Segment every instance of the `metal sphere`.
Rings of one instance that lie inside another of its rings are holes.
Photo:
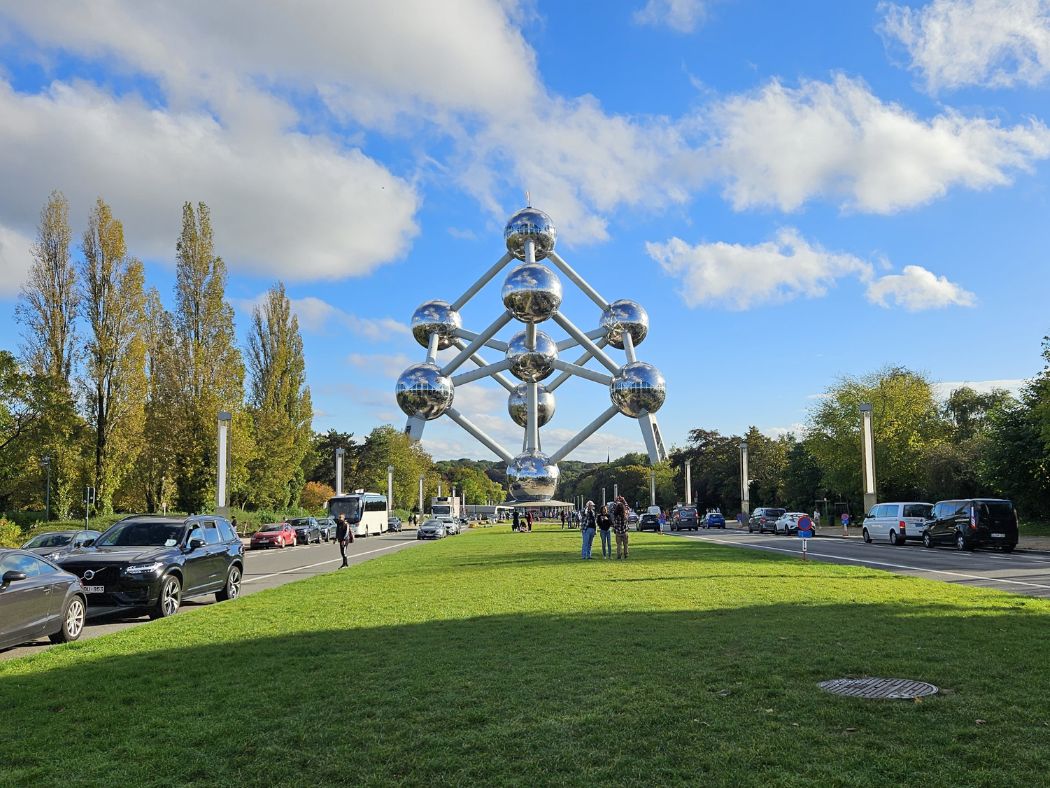
[[[535,260],[542,260],[554,249],[557,236],[556,229],[550,217],[542,211],[531,207],[526,207],[511,216],[505,227],[504,233],[507,249],[512,255],[520,260],[525,260],[525,245],[527,240],[534,240]]]
[[[462,326],[460,314],[451,308],[447,302],[442,300],[433,300],[422,303],[414,312],[411,321],[412,333],[417,342],[424,347],[429,347],[429,338],[432,333],[437,333],[439,337],[438,349],[443,350],[452,346],[455,331]]]
[[[610,384],[610,397],[613,404],[622,414],[632,417],[640,417],[644,412],[656,413],[663,404],[666,397],[666,385],[664,377],[654,366],[644,362],[632,362],[622,367]]]
[[[612,303],[604,310],[601,318],[600,325],[606,332],[608,343],[619,350],[624,348],[623,334],[629,332],[635,346],[639,345],[645,338],[648,332],[649,320],[646,310],[636,302],[622,298]]]
[[[507,475],[509,483],[510,495],[518,502],[551,500],[555,493],[559,477],[559,467],[544,453],[535,450],[524,452],[516,457],[507,465]]]
[[[559,358],[556,343],[548,335],[541,331],[536,331],[536,345],[534,350],[530,350],[526,343],[526,332],[522,331],[512,336],[508,343],[506,358],[512,362],[510,372],[525,383],[542,381],[554,371],[554,362]]]
[[[516,424],[522,427],[527,427],[528,384],[523,383],[516,386],[513,392],[509,395],[508,406],[509,415]],[[553,417],[555,410],[555,398],[552,392],[548,392],[542,384],[537,384],[537,419],[539,427],[546,425]]]
[[[557,311],[562,301],[563,294],[560,280],[548,267],[536,263],[530,264],[526,263],[518,266],[509,273],[502,287],[502,299],[505,306],[517,320],[526,323],[539,323],[551,318]]]
[[[416,416],[429,420],[436,419],[447,411],[452,405],[454,397],[454,385],[449,377],[441,375],[440,369],[434,364],[420,363],[408,367],[399,377],[396,384],[396,398],[399,406],[405,414],[411,417]]]

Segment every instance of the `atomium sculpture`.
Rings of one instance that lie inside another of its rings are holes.
[[[555,252],[557,230],[547,214],[530,206],[512,215],[504,230],[507,253],[455,301],[429,300],[418,307],[411,318],[413,337],[428,350],[426,360],[403,371],[395,388],[398,405],[409,417],[406,432],[413,441],[420,440],[426,422],[446,415],[506,462],[511,496],[518,502],[551,500],[559,479],[559,462],[619,413],[638,420],[651,463],[667,458],[655,415],[666,398],[666,381],[655,367],[636,358],[636,347],[648,336],[648,313],[637,303],[626,298],[609,303]],[[551,420],[555,411],[554,391],[572,375],[606,386],[612,404],[557,451],[547,455],[541,449],[539,429]],[[493,378],[509,392],[508,411],[514,423],[524,428],[523,451],[515,457],[453,407],[456,387],[487,377]],[[505,267],[515,260],[520,261],[506,276],[502,288],[503,314],[479,334],[463,329],[459,310]],[[560,312],[564,292],[558,275],[542,261],[549,260],[601,310],[598,328],[585,333]],[[550,320],[569,335],[559,342],[536,326]],[[503,342],[495,338],[513,319],[525,327]],[[479,354],[484,346],[504,353],[503,360],[491,364]],[[459,352],[444,366],[437,364],[438,351],[456,347]],[[607,345],[625,352],[626,364],[618,364],[603,350]],[[572,363],[560,359],[560,353],[580,346],[584,352]],[[469,360],[478,368],[454,375]],[[586,366],[592,359],[606,369],[605,373]],[[515,383],[502,373],[508,372],[522,383]]]

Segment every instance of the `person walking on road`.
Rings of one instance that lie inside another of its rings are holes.
[[[617,560],[627,558],[628,550],[627,509],[626,501],[622,496],[618,496],[614,502],[612,519],[616,545]]]
[[[846,537],[849,535],[848,530],[850,520],[850,516],[847,512],[843,512],[841,516],[841,521],[843,529],[843,536]]]
[[[582,540],[582,557],[585,561],[591,559],[591,549],[597,526],[597,518],[593,501],[588,501],[586,507],[581,524]]]
[[[597,520],[601,542],[602,553],[603,559],[612,559],[612,519],[609,513],[607,505],[603,505],[598,515]]]
[[[342,561],[341,567],[347,567],[348,563],[346,551],[348,544],[352,543],[354,538],[349,524],[346,520],[344,514],[339,514],[336,526],[336,541],[338,542]]]

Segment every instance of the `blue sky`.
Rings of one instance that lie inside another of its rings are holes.
[[[528,192],[559,226],[558,251],[607,298],[635,298],[650,312],[650,335],[637,351],[665,374],[670,396],[658,416],[668,444],[681,444],[694,426],[739,433],[752,424],[774,435],[801,424],[816,395],[840,377],[894,364],[921,370],[940,382],[1014,386],[1040,369],[1050,242],[1050,0],[967,0],[897,3],[732,0],[643,0],[567,3],[484,0],[270,4],[123,2],[69,6],[0,2],[0,322],[0,347],[18,347],[14,310],[40,208],[53,188],[69,196],[76,237],[97,194],[109,201],[152,282],[170,303],[174,250],[183,200],[209,203],[242,339],[253,303],[278,278],[285,281],[302,323],[317,427],[364,432],[379,423],[404,424],[392,395],[397,373],[425,355],[406,330],[413,308],[430,297],[452,300],[503,253],[502,225]],[[563,387],[543,447],[553,450],[608,405],[600,384],[574,380]],[[456,406],[512,450],[520,439],[498,386],[475,383],[457,389]],[[643,448],[637,424],[619,417],[574,455],[588,460]],[[451,422],[440,419],[427,425],[424,442],[436,457],[491,456]],[[498,278],[462,311],[466,327],[479,331],[502,310]],[[585,330],[597,325],[598,310],[567,283],[563,312]]]

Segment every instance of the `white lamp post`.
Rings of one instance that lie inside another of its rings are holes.
[[[864,509],[865,513],[870,512],[877,502],[876,486],[875,461],[873,439],[872,408],[871,403],[861,403],[859,407],[862,423],[862,462]]]
[[[345,450],[341,447],[335,449],[335,494],[340,497],[343,493],[343,470]]]
[[[746,440],[742,440],[739,446],[740,450],[741,476],[740,486],[741,494],[741,511],[746,515],[750,514],[749,499],[748,449],[748,444]]]
[[[227,479],[228,445],[228,433],[232,420],[232,414],[227,411],[220,411],[217,418],[218,426],[216,508],[218,514],[224,517],[227,513]]]

